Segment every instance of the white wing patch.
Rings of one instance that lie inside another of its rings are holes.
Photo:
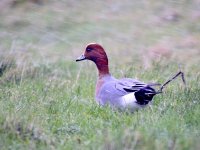
[[[127,94],[121,97],[121,103],[124,108],[127,108],[131,110],[132,111],[136,111],[134,110],[142,108],[145,106],[142,106],[136,103],[137,102],[135,97],[135,93],[130,93],[128,94]]]

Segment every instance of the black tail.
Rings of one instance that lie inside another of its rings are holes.
[[[147,84],[149,85],[145,87],[136,92],[135,91],[135,96],[138,104],[143,105],[147,105],[153,98],[156,94],[160,94],[167,84],[168,84],[179,76],[181,75],[183,83],[186,84],[184,76],[184,73],[180,71],[181,72],[179,72],[170,79],[168,80],[163,84],[162,85],[158,84]],[[154,86],[160,86],[160,88],[157,92],[154,88],[151,88]]]
[[[186,85],[185,76],[184,78],[184,73],[181,71],[180,71],[170,79],[165,82],[156,93],[157,94],[162,93],[164,88],[166,88],[164,87],[179,76],[181,75],[182,80],[184,84],[185,85]]]

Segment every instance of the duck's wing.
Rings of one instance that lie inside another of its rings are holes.
[[[110,80],[103,84],[101,88],[100,89],[102,90],[100,90],[98,95],[96,95],[104,99],[105,96],[105,100],[107,98],[111,99],[115,99],[119,97],[121,97],[129,93],[138,91],[140,88],[141,90],[141,88],[146,86],[147,85],[143,83],[138,81],[139,80],[128,79],[130,78],[126,78],[122,79],[116,79]]]
[[[134,79],[126,78],[125,78],[118,80],[118,81],[115,85],[116,89],[125,93],[137,92],[138,91],[141,89],[144,89],[149,87],[149,85],[142,82],[138,80]]]
[[[133,93],[135,98],[132,100],[136,99],[137,103],[141,105],[145,105],[149,103],[148,102],[152,100],[153,96],[156,95],[156,91],[151,87],[149,85],[142,82],[138,80],[127,78],[123,78],[125,79],[120,79],[118,80],[116,79],[105,83],[101,88],[101,89],[99,93],[96,97],[98,99],[100,99],[101,103],[101,104],[105,104],[108,100],[112,103],[114,104],[117,103],[116,99],[120,99],[122,97],[127,95],[131,93]],[[131,101],[130,98],[127,98],[128,101]]]
[[[123,92],[127,94],[130,93],[134,93],[136,99],[138,104],[142,105],[146,105],[147,104],[153,99],[154,95],[158,94],[157,93],[154,88],[151,87],[157,84],[146,84],[138,80],[127,78],[123,78],[125,79],[118,80],[120,81],[116,83],[115,87],[118,91]]]

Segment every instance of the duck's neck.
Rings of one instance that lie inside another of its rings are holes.
[[[108,65],[97,65],[99,76],[99,78],[101,78],[105,76],[110,75],[109,70],[109,69]]]
[[[110,75],[109,70],[108,64],[108,60],[106,59],[102,60],[101,58],[99,61],[98,59],[95,63],[97,67],[99,75],[99,78],[101,78],[105,76]]]

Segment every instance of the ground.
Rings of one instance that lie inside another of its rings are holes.
[[[200,21],[200,0],[167,1],[149,0],[136,1],[126,0],[91,1],[67,0],[58,1],[36,0],[29,1],[21,0],[2,0],[0,7],[0,140],[0,149],[131,149],[149,150],[171,149],[190,150],[200,149],[200,98]],[[88,61],[76,63],[75,59],[82,54],[86,45],[91,42],[96,42],[102,44],[108,54],[111,74],[118,78],[126,77],[135,78],[148,83],[154,82],[163,83],[181,69],[185,74],[187,86],[185,87],[179,78],[167,86],[163,94],[159,95],[154,98],[152,106],[132,113],[113,110],[108,107],[99,107],[95,101],[94,96],[95,84],[97,77],[97,72],[94,64]]]

